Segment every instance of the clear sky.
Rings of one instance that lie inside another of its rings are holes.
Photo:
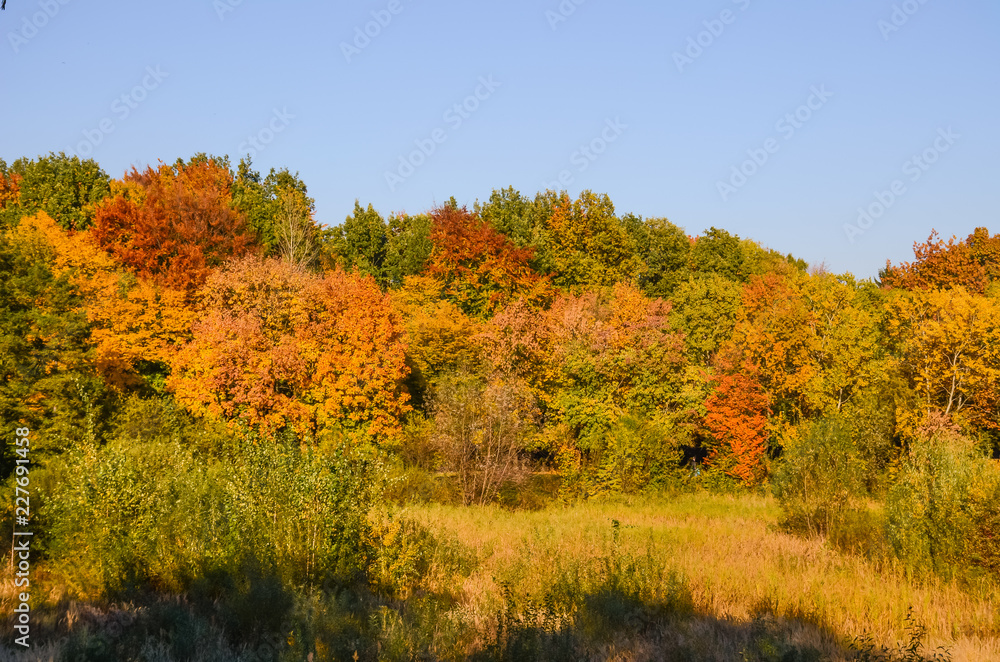
[[[252,149],[257,170],[288,166],[307,182],[321,223],[340,224],[358,199],[383,211],[421,212],[451,197],[469,205],[510,184],[530,196],[547,187],[607,192],[620,212],[665,217],[695,235],[714,225],[837,271],[872,277],[887,259],[905,260],[933,228],[963,237],[980,225],[1000,232],[1000,124],[1000,5],[993,0],[842,0],[837,2],[536,0],[307,2],[300,0],[177,0],[169,2],[54,0],[9,0],[0,18],[0,159],[63,151],[92,156],[116,178],[130,168],[205,152],[230,155],[234,164]]]

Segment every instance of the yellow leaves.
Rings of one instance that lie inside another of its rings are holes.
[[[43,211],[34,216],[24,218],[14,231],[14,239],[44,254],[54,275],[68,277],[82,297],[83,305],[92,328],[91,340],[95,347],[94,365],[110,385],[120,389],[138,383],[137,366],[142,361],[167,362],[174,347],[189,337],[189,329],[194,313],[187,307],[182,293],[157,286],[122,271],[114,260],[91,242],[88,232],[65,232]]]
[[[310,440],[325,429],[342,429],[354,437],[383,440],[400,432],[399,418],[406,410],[406,397],[398,387],[406,372],[400,319],[372,279],[335,271],[319,278],[280,261],[246,258],[232,263],[206,283],[200,320],[193,326],[193,339],[174,357],[174,373],[168,383],[180,402],[193,411],[242,420],[268,435],[288,426]]]
[[[920,393],[926,415],[935,409],[983,427],[997,427],[998,392],[1000,378],[1000,301],[971,293],[960,286],[946,291],[894,292],[887,303],[889,333],[897,344],[912,385]]]
[[[476,336],[479,331],[479,324],[467,315],[456,305],[449,301],[436,298],[441,290],[434,279],[421,277],[408,277],[403,287],[393,295],[394,306],[404,321],[407,339],[407,354],[417,372],[427,380],[431,380],[443,371],[474,362],[479,352]]]

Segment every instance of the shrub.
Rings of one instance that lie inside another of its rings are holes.
[[[680,433],[669,420],[654,421],[640,416],[626,415],[614,419],[607,427],[592,433],[589,442],[588,465],[572,466],[572,453],[563,460],[570,460],[563,472],[567,480],[565,494],[575,490],[582,495],[591,496],[606,494],[634,494],[653,486],[662,487],[683,474]]]
[[[367,517],[375,502],[378,485],[377,463],[356,453],[321,453],[295,444],[267,442],[251,437],[234,439],[225,460],[206,460],[178,441],[154,441],[129,443],[121,438],[100,449],[92,444],[67,454],[50,468],[44,518],[50,522],[51,551],[57,571],[78,594],[117,594],[148,588],[182,593],[196,582],[214,584],[221,592],[244,581],[252,573],[275,578],[285,585],[302,586],[346,582],[364,572],[368,556],[365,540]]]
[[[488,383],[473,375],[458,373],[441,379],[431,406],[436,426],[433,438],[442,468],[456,473],[465,504],[485,504],[495,500],[502,486],[508,482],[521,480],[527,473],[523,455],[526,442],[534,428],[535,405],[529,392],[515,384],[493,381]]]
[[[952,431],[940,430],[932,434],[922,436],[912,441],[897,482],[887,496],[887,535],[895,553],[911,567],[929,567],[944,575],[952,575],[958,569],[976,565],[995,569],[998,561],[996,540],[997,534],[996,498],[1000,493],[1000,475],[993,462],[976,453],[972,442]]]
[[[841,419],[832,417],[820,420],[808,425],[802,438],[788,442],[773,477],[774,492],[784,511],[785,523],[790,529],[824,535],[846,519],[848,513],[856,508],[859,495],[864,491],[861,482],[862,468],[848,428]]]

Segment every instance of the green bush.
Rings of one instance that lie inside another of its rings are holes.
[[[843,420],[835,417],[828,417],[807,425],[802,438],[786,445],[773,477],[773,489],[784,511],[785,525],[792,530],[818,534],[827,534],[849,518],[849,513],[857,510],[859,498],[863,493],[862,464],[851,438],[850,430]]]
[[[279,444],[249,437],[233,440],[226,459],[201,458],[180,441],[142,441],[132,444],[121,438],[100,449],[91,443],[62,457],[50,467],[44,517],[49,524],[50,553],[57,571],[76,592],[89,595],[118,594],[148,588],[179,593],[208,578],[217,577],[220,593],[252,572],[275,578],[287,587],[347,582],[364,572],[369,554],[365,542],[368,517],[380,488],[376,462],[357,453],[326,454],[300,447],[292,440]]]
[[[969,440],[952,433],[947,432],[912,441],[897,481],[886,498],[887,536],[896,555],[911,567],[928,567],[948,577],[960,569],[975,566],[996,569],[998,561],[996,499],[1000,494],[1000,475],[993,461],[979,455]]]

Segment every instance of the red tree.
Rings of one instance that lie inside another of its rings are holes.
[[[231,187],[233,182],[230,171],[213,160],[203,160],[171,167],[163,164],[156,170],[149,168],[143,173],[135,169],[125,177],[124,188],[139,189],[136,195],[117,195],[102,202],[96,210],[93,236],[99,245],[140,276],[152,278],[164,286],[192,293],[204,283],[211,270],[231,258],[245,255],[252,247],[244,219],[232,207]]]
[[[757,484],[765,475],[764,455],[767,449],[768,438],[767,419],[769,412],[769,397],[754,377],[742,373],[717,376],[714,390],[706,402],[705,424],[715,439],[716,444],[706,462],[723,468],[728,475],[739,478],[748,485]]]
[[[433,250],[426,270],[427,274],[442,282],[445,296],[471,315],[489,316],[503,304],[517,296],[535,296],[545,288],[546,280],[528,265],[533,256],[532,248],[520,248],[478,216],[464,208],[447,206],[431,212]]]

